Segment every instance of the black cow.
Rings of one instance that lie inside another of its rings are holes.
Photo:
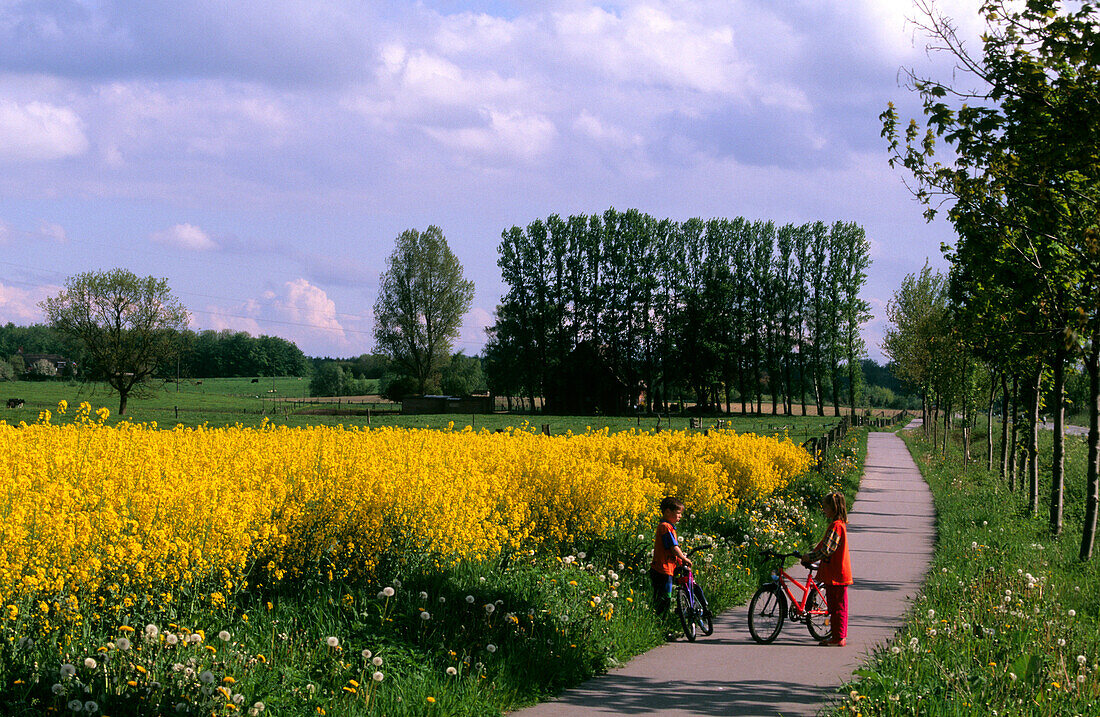
[[[22,408],[24,405],[24,400],[16,398],[9,398],[7,401],[7,408],[11,409],[16,408]]]

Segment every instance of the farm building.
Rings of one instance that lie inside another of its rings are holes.
[[[580,343],[567,357],[561,366],[554,384],[548,387],[545,408],[546,412],[564,415],[622,415],[632,413],[644,391],[644,387],[630,385],[619,376],[606,359],[602,350],[594,342],[586,341]]]

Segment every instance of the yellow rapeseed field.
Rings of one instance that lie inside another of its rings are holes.
[[[593,433],[548,437],[517,428],[503,433],[391,429],[247,427],[157,429],[155,424],[104,426],[105,408],[94,416],[86,403],[60,425],[45,411],[36,425],[0,425],[0,489],[4,514],[0,526],[0,601],[10,617],[31,604],[57,620],[78,619],[83,600],[115,602],[170,599],[172,591],[197,590],[215,602],[252,581],[283,580],[316,573],[334,578],[370,576],[381,556],[407,557],[440,565],[495,557],[509,551],[551,549],[589,538],[608,536],[652,522],[662,495],[679,494],[695,511],[719,505],[734,509],[744,498],[771,494],[810,467],[810,456],[792,441],[727,432]]]

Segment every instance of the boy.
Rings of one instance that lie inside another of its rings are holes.
[[[649,570],[654,594],[654,606],[658,615],[663,615],[669,610],[673,591],[673,575],[677,565],[682,564],[691,567],[693,563],[680,548],[674,527],[684,512],[684,503],[676,497],[668,496],[661,501],[662,520],[655,532],[653,559]]]

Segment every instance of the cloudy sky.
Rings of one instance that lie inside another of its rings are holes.
[[[120,267],[164,278],[192,312],[194,329],[229,328],[289,337],[309,355],[353,356],[373,348],[371,307],[395,237],[404,229],[440,225],[478,291],[457,347],[476,354],[503,289],[495,257],[502,229],[541,217],[634,208],[658,217],[743,217],[788,222],[855,220],[868,230],[874,258],[866,293],[876,315],[865,331],[872,357],[879,358],[884,306],[903,277],[929,261],[942,268],[939,246],[953,236],[946,222],[926,224],[896,172],[889,169],[877,116],[892,99],[905,117],[920,115],[913,97],[899,85],[899,67],[911,66],[928,75],[948,72],[950,64],[925,52],[925,41],[905,19],[914,15],[910,0],[650,0],[641,2],[438,0],[394,4],[363,0],[232,2],[225,0],[0,0],[0,322],[28,323],[43,320],[38,304],[77,272]],[[939,2],[966,29],[976,29],[973,1]]]

